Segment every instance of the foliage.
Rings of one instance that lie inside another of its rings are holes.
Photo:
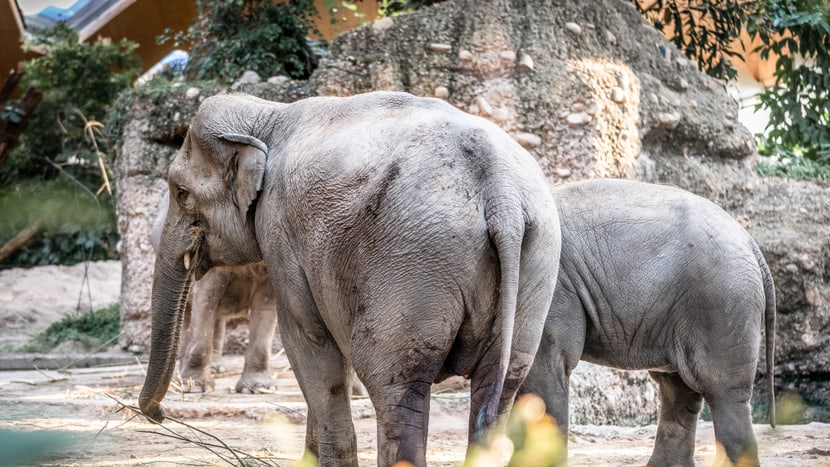
[[[401,14],[409,13],[434,4],[439,3],[444,0],[380,0],[380,12],[382,16],[395,16]]]
[[[43,91],[43,100],[31,116],[27,130],[22,136],[20,145],[10,157],[0,176],[0,182],[8,183],[13,180],[31,178],[50,179],[59,173],[46,159],[60,164],[72,160],[80,162],[72,167],[75,177],[88,182],[89,168],[94,178],[98,177],[98,158],[86,129],[89,122],[103,119],[110,105],[121,90],[128,88],[140,70],[140,61],[134,51],[138,44],[127,41],[115,43],[103,40],[87,44],[78,42],[78,34],[62,22],[53,27],[38,31],[24,47],[27,51],[44,50],[44,54],[25,62],[26,73],[22,81],[23,87],[34,86]]]
[[[118,305],[114,304],[107,307],[94,310],[84,313],[71,313],[60,320],[51,324],[47,329],[33,337],[20,351],[27,352],[47,353],[65,341],[76,341],[82,344],[86,350],[91,350],[95,347],[113,342],[118,337],[120,330],[120,314]]]
[[[43,100],[30,117],[28,127],[21,137],[20,143],[0,170],[0,186],[6,187],[0,194],[0,244],[28,226],[39,227],[40,234],[4,262],[4,266],[20,266],[40,264],[73,263],[89,259],[116,258],[115,245],[118,239],[111,190],[109,165],[110,141],[103,132],[103,124],[97,120],[103,119],[119,92],[129,87],[141,68],[139,58],[134,52],[137,44],[124,40],[116,43],[105,40],[88,43],[80,43],[76,32],[61,22],[54,27],[38,31],[23,48],[42,54],[25,62],[24,87],[33,86],[43,91]]]
[[[825,166],[830,166],[830,0],[765,0],[763,7],[747,24],[748,31],[752,37],[759,37],[763,45],[758,49],[763,59],[777,55],[775,71],[776,84],[761,94],[759,107],[769,111],[769,122],[764,136],[768,147],[777,147],[779,151],[766,154],[787,158],[802,157]]]
[[[776,84],[761,94],[759,108],[770,110],[770,116],[763,143],[768,149],[761,154],[787,159],[805,158],[825,166],[830,165],[830,38],[830,0],[765,0],[757,2],[748,2],[740,0],[656,0],[652,2],[633,0],[639,11],[660,30],[687,56],[697,61],[708,74],[725,80],[736,77],[736,71],[728,59],[741,59],[733,43],[738,43],[744,51],[759,53],[763,59],[776,57]],[[740,42],[740,32],[746,29],[750,40],[759,39],[762,44],[753,50],[746,49],[749,45]],[[780,166],[800,169],[811,165],[806,163],[790,161]]]
[[[184,75],[189,79],[215,79],[228,83],[249,69],[264,77],[283,74],[296,78],[307,78],[316,66],[316,57],[306,37],[309,30],[314,28],[313,17],[318,14],[313,0],[291,0],[280,2],[269,0],[197,0],[197,19],[186,32],[173,33],[169,31],[159,39],[162,43],[172,39],[176,48],[190,44],[190,54]]]
[[[734,42],[739,39],[740,33],[750,13],[747,2],[740,0],[633,0],[639,12],[670,40],[687,57],[698,62],[703,70],[712,76],[723,79],[734,79],[737,73],[729,58],[740,58],[740,54],[731,47]]]

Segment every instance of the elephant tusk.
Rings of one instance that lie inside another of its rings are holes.
[[[188,251],[189,252],[185,252],[183,256],[184,265],[185,269],[189,271],[190,267],[190,252]]]

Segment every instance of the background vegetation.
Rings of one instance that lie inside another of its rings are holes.
[[[26,62],[22,84],[24,88],[34,86],[42,91],[44,99],[29,117],[28,127],[0,171],[0,244],[26,231],[32,238],[9,256],[0,260],[0,267],[46,264],[71,264],[90,259],[116,258],[117,229],[109,167],[112,142],[104,135],[102,120],[118,94],[129,87],[140,71],[140,61],[134,53],[137,44],[128,41],[80,43],[76,32],[61,22],[54,27],[40,31],[26,44],[26,48],[43,50],[43,54]]]
[[[296,78],[307,78],[316,67],[317,61],[313,45],[307,38],[309,31],[315,31],[313,19],[318,13],[313,0],[291,0],[277,3],[271,0],[197,0],[197,19],[186,32],[169,32],[159,40],[163,42],[172,40],[176,47],[189,46],[189,59],[183,73],[187,79],[213,79],[223,82],[231,82],[247,70],[252,70],[264,78],[281,74]]]
[[[635,4],[646,19],[666,34],[684,55],[698,62],[703,70],[715,77],[726,80],[733,79],[737,73],[731,60],[741,60],[741,52],[752,51],[759,53],[762,58],[775,58],[775,85],[761,93],[758,108],[769,110],[769,122],[764,134],[757,135],[759,152],[770,159],[758,167],[761,174],[825,180],[830,176],[830,0],[765,0],[750,2],[739,0],[634,0]],[[751,51],[750,44],[741,42],[741,30],[746,30],[750,40],[758,39],[761,44]]]

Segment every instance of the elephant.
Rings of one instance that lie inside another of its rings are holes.
[[[258,393],[267,392],[275,387],[270,368],[271,349],[277,326],[276,299],[263,262],[248,265],[215,267],[194,283],[185,309],[179,357],[183,392],[204,392],[213,390],[215,386],[212,369],[218,366],[222,355],[226,323],[233,318],[247,318],[249,322],[249,341],[246,348],[243,372],[235,386],[236,393]],[[154,249],[158,250],[162,227],[167,214],[169,202],[169,192],[162,195],[158,213],[151,229],[150,239]]]
[[[771,423],[774,427],[773,357],[776,313],[774,285],[770,271],[756,242],[730,215],[708,200],[673,187],[622,180],[593,180],[556,185],[553,192],[562,227],[562,246],[556,290],[545,324],[542,342],[531,369],[519,393],[539,394],[563,433],[567,436],[569,375],[580,360],[625,370],[646,369],[659,386],[660,407],[657,436],[648,466],[693,466],[696,422],[704,399],[710,406],[719,453],[738,465],[758,465],[757,447],[751,423],[750,403],[763,328],[766,335],[766,359]]]
[[[285,105],[235,93],[215,96],[203,100],[168,171],[169,208],[161,233],[152,282],[152,333],[147,375],[139,397],[139,408],[152,422],[164,421],[161,404],[173,371],[182,318],[190,285],[213,267],[264,262],[275,291],[282,343],[308,406],[305,447],[320,465],[358,466],[349,395],[352,369],[365,387],[377,415],[378,465],[390,466],[401,460],[424,467],[430,384],[456,374],[470,377],[471,394],[468,439],[473,445],[508,412],[536,354],[556,282],[561,236],[559,221],[552,195],[536,159],[494,123],[464,112],[439,99],[416,97],[408,93],[379,91],[346,97],[313,97]]]

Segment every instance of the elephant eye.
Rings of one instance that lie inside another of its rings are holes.
[[[181,187],[177,187],[176,194],[176,198],[177,200],[180,205],[184,205],[186,202],[188,198],[189,194],[189,192]]]

